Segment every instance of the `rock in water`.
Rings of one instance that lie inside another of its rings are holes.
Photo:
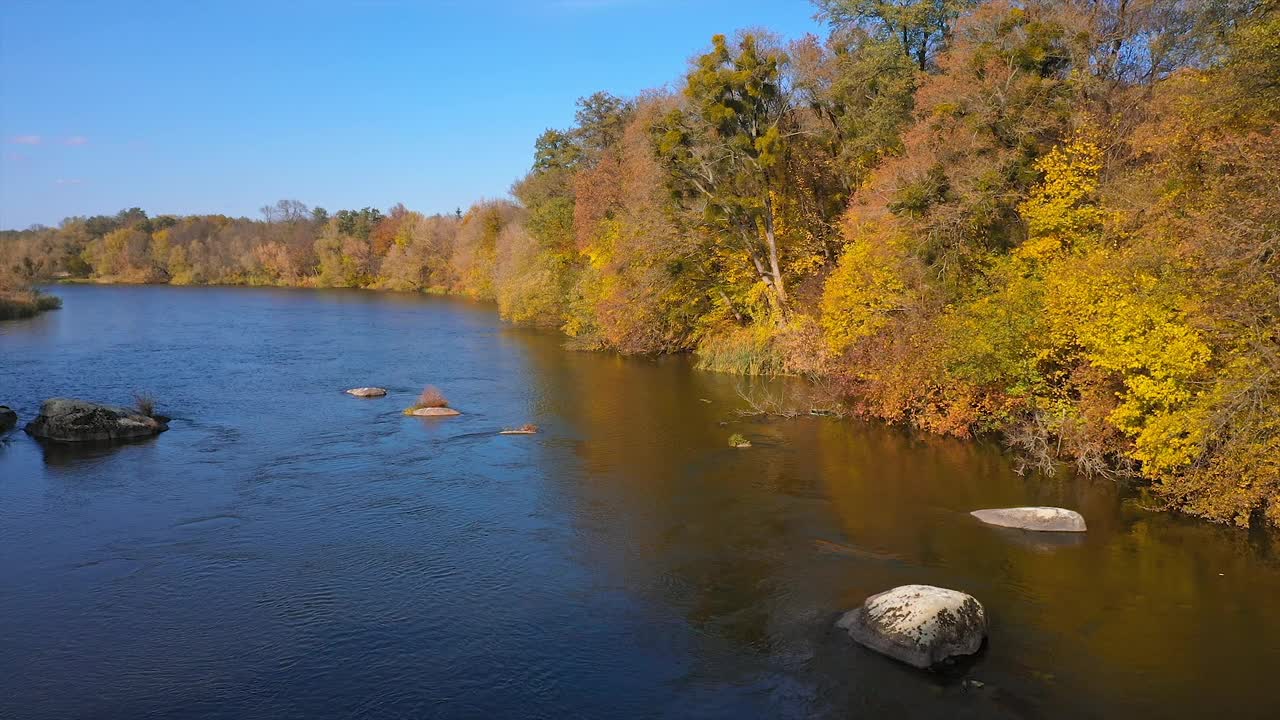
[[[0,433],[6,432],[16,426],[18,418],[16,412],[7,406],[0,405]]]
[[[411,408],[405,411],[405,414],[421,417],[440,417],[457,416],[461,413],[451,408],[443,407],[426,407],[422,408]]]
[[[954,657],[972,655],[980,649],[987,634],[987,625],[984,608],[975,598],[962,592],[925,585],[906,585],[869,597],[863,606],[847,613],[837,622],[837,626],[848,631],[853,640],[871,649],[916,667],[926,669]]]
[[[102,405],[72,399],[57,398],[44,401],[39,416],[25,427],[26,432],[37,438],[58,442],[103,442],[135,439],[152,436],[169,429],[166,421],[122,407]]]
[[[387,395],[387,390],[383,388],[371,387],[362,387],[345,390],[346,394],[361,398],[367,398],[382,397]]]
[[[1002,509],[987,509],[974,511],[970,514],[987,524],[1033,531],[1050,532],[1085,532],[1087,528],[1084,518],[1077,512],[1061,508],[1051,507],[1019,507]]]

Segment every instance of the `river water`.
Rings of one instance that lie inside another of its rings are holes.
[[[107,449],[46,449],[19,431],[0,438],[0,718],[316,718],[320,717],[561,718],[837,718],[1280,717],[1280,556],[1272,538],[1150,512],[1131,494],[1107,480],[1019,477],[998,447],[910,434],[853,420],[743,418],[740,378],[695,371],[685,358],[639,359],[566,351],[557,336],[501,325],[490,306],[408,295],[249,289],[67,286],[62,310],[0,325],[0,399],[29,421],[47,396],[69,396],[123,404],[144,390],[174,419],[169,432],[146,442]],[[855,646],[831,624],[868,595],[909,582],[969,591],[985,605],[992,627],[984,654],[946,673],[921,673]],[[1059,504],[1085,513],[1090,532],[1066,539],[983,527],[968,510],[1022,504]],[[400,414],[426,383],[439,386],[464,416],[419,420]],[[340,392],[362,384],[388,387],[388,398],[361,401]],[[497,430],[529,421],[542,427],[536,436],[498,436]],[[727,447],[734,431],[754,440],[748,451]]]

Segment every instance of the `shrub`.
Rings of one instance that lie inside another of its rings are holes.
[[[751,443],[747,438],[740,434],[734,433],[729,438],[728,442],[730,447],[737,448],[751,447]]]
[[[150,417],[155,416],[155,398],[148,393],[142,392],[134,393],[135,406],[138,412],[143,415]]]
[[[414,408],[445,408],[449,407],[449,402],[443,395],[439,389],[434,386],[427,386],[420,395]]]

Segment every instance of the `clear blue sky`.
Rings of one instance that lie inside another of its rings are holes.
[[[404,204],[427,212],[448,211],[483,197],[501,197],[530,164],[534,138],[545,128],[571,124],[575,99],[601,89],[625,96],[675,81],[714,33],[761,25],[791,37],[822,31],[807,0],[389,0],[154,2],[91,2],[4,0],[0,8],[0,228],[17,228],[140,205],[151,213],[220,213],[255,216],[258,207],[286,197],[329,209]]]

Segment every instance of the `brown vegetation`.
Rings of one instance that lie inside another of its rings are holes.
[[[148,393],[144,392],[138,392],[134,394],[135,408],[139,413],[148,417],[154,417],[156,403],[154,397]]]
[[[449,402],[437,387],[433,386],[427,386],[420,394],[417,401],[413,407],[414,409],[421,408],[445,408],[449,407]]]

